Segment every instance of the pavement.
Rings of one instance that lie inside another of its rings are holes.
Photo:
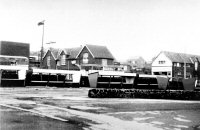
[[[65,88],[43,87],[31,88],[33,87],[27,87],[25,88],[0,88],[0,130],[21,130],[26,129],[35,130],[39,129],[46,130],[62,129],[79,130],[133,130],[142,130],[146,129],[153,130],[200,130],[200,101],[174,100],[137,99],[104,98],[87,98],[89,88]]]

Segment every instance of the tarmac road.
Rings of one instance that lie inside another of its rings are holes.
[[[170,130],[188,129],[189,130],[200,130],[200,101],[159,100],[149,99],[135,99],[103,98],[96,99],[87,97],[89,88],[50,88],[48,87],[44,88],[37,87],[39,88],[0,88],[0,130],[27,129],[34,130],[38,129],[47,130],[61,129],[78,130],[83,129],[87,130],[90,129],[94,130],[98,129],[117,130],[142,130],[146,129],[153,130],[159,129]]]
[[[14,109],[7,107],[0,106],[0,117],[1,115],[0,124],[1,124],[0,129],[3,130],[68,130],[82,130],[82,127],[76,124],[64,122],[56,120],[43,116],[38,115],[33,113],[28,112],[19,110],[18,109]]]

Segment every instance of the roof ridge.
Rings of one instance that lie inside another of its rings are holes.
[[[163,52],[171,53],[180,54],[189,55],[196,56],[200,56],[200,55],[192,54],[180,52],[167,51],[160,51]]]

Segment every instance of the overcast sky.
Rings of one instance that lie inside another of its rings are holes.
[[[45,25],[44,44],[52,41],[57,43],[50,46],[63,48],[75,47],[86,44],[103,45],[107,46],[108,48],[117,60],[124,60],[136,56],[141,56],[148,60],[150,60],[161,51],[183,52],[187,53],[200,55],[200,0],[0,0],[0,40],[23,42],[30,43],[31,47],[31,50],[38,50],[41,48],[42,38],[42,26],[37,26],[38,22],[45,20]],[[45,47],[49,47],[49,45],[45,45]]]

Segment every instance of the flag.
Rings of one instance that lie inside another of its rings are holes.
[[[37,26],[44,25],[44,21],[42,21],[37,24],[39,25]]]

